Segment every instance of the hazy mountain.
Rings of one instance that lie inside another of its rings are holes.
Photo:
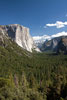
[[[60,49],[59,43],[63,37],[65,40],[67,37],[67,32],[61,32],[50,36],[49,35],[39,36],[34,36],[33,38],[35,43],[38,48],[40,48],[41,51],[54,51],[58,52],[59,47]]]
[[[58,33],[50,36],[50,35],[37,36],[34,36],[33,39],[36,45],[40,48],[41,48],[42,44],[46,41],[48,41],[54,38],[63,36],[67,36],[67,32],[63,32],[65,31]]]
[[[67,36],[60,36],[62,37],[57,37],[43,43],[43,44],[40,49],[42,50],[40,51],[54,51],[58,53],[62,52],[66,53],[67,49]]]

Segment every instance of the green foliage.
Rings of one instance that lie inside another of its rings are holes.
[[[10,40],[5,40],[3,46],[0,46],[0,100],[58,100],[66,100],[67,96],[67,55],[62,55],[64,54],[58,55],[57,55],[54,53],[49,53],[51,52],[45,53],[35,53],[37,52],[30,53],[24,50],[18,46],[17,45],[17,44]]]
[[[11,84],[9,79],[1,78],[0,79],[0,88],[7,86],[6,85],[10,86]]]

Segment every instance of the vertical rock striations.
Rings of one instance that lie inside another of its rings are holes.
[[[0,31],[4,34],[7,33],[9,37],[10,37],[20,46],[28,51],[32,52],[32,49],[36,49],[34,50],[39,51],[39,50],[35,45],[33,39],[30,35],[29,32],[29,28],[27,28],[18,24],[12,24],[10,25],[4,25],[0,27]]]
[[[33,45],[33,40],[29,33],[29,28],[28,28],[21,26],[18,25],[16,29],[15,36],[15,40],[18,45],[25,49],[29,51],[32,51]]]

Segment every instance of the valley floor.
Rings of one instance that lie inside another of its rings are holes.
[[[62,55],[64,54],[57,55],[54,53],[36,53],[34,52],[33,54],[23,50],[19,47],[15,46],[17,45],[15,43],[12,47],[12,45],[5,48],[1,47],[0,48],[0,100],[67,100],[67,55]],[[11,50],[10,48],[11,46]]]

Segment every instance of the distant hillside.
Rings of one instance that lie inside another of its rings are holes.
[[[56,33],[58,34],[48,35],[38,36],[34,36],[33,39],[35,43],[37,46],[37,47],[41,48],[42,44],[47,41],[51,40],[55,38],[64,37],[62,36],[67,36],[67,33],[63,31],[64,32]]]
[[[67,36],[57,37],[43,43],[42,47],[40,49],[41,49],[41,51],[55,51],[55,52],[60,52],[60,51],[63,51],[66,52],[67,50],[66,48],[67,48]],[[64,47],[63,46],[64,46]],[[64,48],[64,49],[63,48]]]

